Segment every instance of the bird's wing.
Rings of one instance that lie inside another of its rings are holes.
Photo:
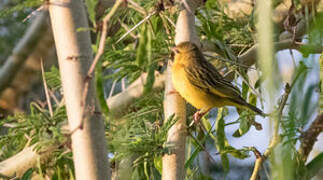
[[[185,67],[185,71],[189,75],[187,76],[190,82],[195,86],[206,92],[214,94],[218,96],[232,98],[239,96],[240,96],[240,90],[229,82],[225,80],[222,76],[215,68],[212,64],[207,61],[208,60],[203,59],[202,62],[199,63],[194,66],[189,66]]]

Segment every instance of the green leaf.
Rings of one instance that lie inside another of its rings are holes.
[[[23,175],[21,178],[21,180],[30,180],[32,178],[32,174],[34,170],[31,168],[29,168]]]
[[[250,121],[246,118],[241,118],[240,121],[239,133],[240,135],[241,136],[247,132],[249,131],[251,125]]]
[[[154,159],[154,166],[158,171],[161,175],[162,173],[162,160],[161,156],[156,156]]]
[[[97,4],[97,0],[85,0],[86,5],[90,20],[94,26],[96,23],[96,18],[95,20],[96,15],[96,11],[95,9]]]
[[[225,146],[226,139],[225,134],[225,133],[224,129],[225,125],[223,113],[224,109],[223,108],[219,108],[218,110],[218,114],[217,114],[215,130],[216,130],[216,146],[218,151],[220,152],[224,150]]]
[[[60,87],[61,89],[61,82],[59,70],[54,66],[51,67],[49,72],[45,72],[45,78],[47,83],[50,88],[50,89],[55,90],[59,89]]]
[[[229,160],[227,154],[225,153],[226,154],[221,154],[221,160],[224,171],[227,172],[229,171]]]
[[[233,157],[241,159],[245,159],[245,158],[249,157],[248,151],[247,151],[244,149],[237,149],[231,146],[226,146],[226,148],[225,152],[231,154]]]
[[[189,157],[189,158],[185,163],[185,168],[189,168],[189,165],[190,167],[193,163],[195,159],[198,155],[201,150],[202,150],[200,146],[195,146],[197,147],[194,151]]]
[[[151,65],[148,70],[148,72],[146,82],[144,85],[144,93],[147,93],[151,91],[155,80],[155,71],[156,67],[155,65]]]
[[[142,26],[141,30],[139,43],[136,54],[136,62],[137,66],[142,67],[146,61],[147,64],[148,59],[147,57],[149,56],[147,50],[149,46],[151,49],[151,45],[152,44],[148,45],[150,40],[150,44],[151,42],[151,37],[150,32],[149,32],[146,24]]]
[[[107,116],[109,111],[105,98],[104,93],[104,87],[103,80],[102,65],[102,61],[99,61],[97,66],[96,67],[95,73],[96,87],[97,94],[100,105],[103,113]]]
[[[203,125],[207,131],[206,134],[207,132],[209,136],[215,141],[217,141],[215,136],[213,135],[212,131],[212,127],[210,122],[206,117],[205,119],[205,115],[202,119],[202,121],[201,121]]]
[[[139,45],[137,50],[136,59],[136,63],[138,67],[142,67],[144,66],[148,67],[144,70],[147,72],[147,77],[146,82],[144,86],[144,93],[146,93],[150,92],[153,86],[155,79],[155,74],[154,74],[156,67],[156,63],[152,63],[152,34],[150,30],[148,28],[146,24],[142,27],[142,28],[140,36]]]
[[[309,177],[308,176],[309,179],[316,175],[317,175],[318,171],[319,173],[323,166],[323,153],[321,153],[318,155],[306,165],[306,169],[308,170],[308,175]]]
[[[43,2],[42,0],[23,0],[25,1],[20,1],[16,6],[8,8],[1,9],[0,14],[0,18],[4,18],[5,17],[14,14],[12,13],[17,13],[17,11],[22,11],[28,9],[26,8],[31,8],[41,6]],[[14,1],[13,3],[15,3]]]
[[[225,112],[224,108],[219,108],[218,110],[218,114],[216,120],[216,128],[215,126],[216,134],[216,147],[218,151],[221,155],[221,159],[223,167],[226,172],[229,171],[229,161],[227,155],[224,151],[225,151],[225,147],[227,143],[227,140],[225,134],[225,129],[224,131],[225,126],[224,115],[225,117]]]
[[[249,91],[249,87],[244,81],[242,84],[242,91],[241,96],[244,98],[242,99],[247,99],[248,91]]]

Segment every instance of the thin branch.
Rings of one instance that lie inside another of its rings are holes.
[[[119,38],[116,42],[115,44],[119,43],[120,41],[124,39],[124,38],[138,27],[145,22],[150,18],[158,12],[156,10],[154,11],[148,15],[133,27]]]
[[[53,111],[50,98],[48,89],[45,77],[44,67],[43,63],[43,59],[42,58],[40,62],[41,62],[40,66],[41,64],[41,68],[42,78],[44,86],[45,94],[48,106],[49,112],[50,112],[50,116],[53,117]]]
[[[103,20],[103,24],[102,33],[100,38],[98,51],[88,71],[84,81],[84,85],[81,104],[83,107],[82,114],[82,118],[84,115],[84,111],[85,113],[84,107],[85,109],[85,103],[88,93],[90,80],[91,80],[96,66],[97,64],[104,52],[105,45],[105,41],[107,36],[108,24],[113,15],[115,14],[120,6],[124,1],[125,0],[117,0],[109,13],[105,16]],[[83,123],[84,119],[83,117],[82,119],[78,127],[77,127],[73,130],[70,132],[75,132],[75,130],[84,128],[83,127]]]
[[[256,180],[258,176],[260,170],[263,163],[268,157],[276,146],[276,145],[280,143],[279,128],[280,123],[283,111],[284,108],[287,102],[289,95],[291,91],[292,86],[291,86],[288,84],[286,84],[285,89],[285,93],[282,95],[281,100],[278,107],[277,112],[276,118],[277,118],[274,122],[274,133],[269,145],[266,150],[262,156],[256,156],[256,159],[254,169],[252,174],[250,180]]]

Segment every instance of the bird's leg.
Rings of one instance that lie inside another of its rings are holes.
[[[201,118],[202,118],[205,113],[198,111],[193,115],[193,117],[194,123],[197,124],[199,123]]]
[[[193,115],[193,119],[196,124],[198,124],[199,123],[201,118],[208,112],[210,111],[210,109],[204,110],[202,109],[198,111]]]
[[[175,94],[179,94],[178,91],[174,90],[172,90],[168,92],[167,95]]]

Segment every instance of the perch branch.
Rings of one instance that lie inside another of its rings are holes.
[[[165,82],[164,115],[164,119],[167,120],[170,116],[175,115],[176,118],[178,118],[177,122],[169,129],[166,143],[175,146],[172,150],[172,154],[164,154],[162,158],[163,167],[162,170],[162,180],[174,180],[176,179],[181,180],[185,178],[185,148],[187,131],[186,122],[186,111],[185,102],[183,98],[178,94],[172,94],[168,93],[175,90],[174,89],[171,76],[172,76],[171,63],[169,62],[167,66]],[[195,31],[195,18],[194,13],[197,7],[204,3],[200,0],[184,0],[183,3],[184,9],[180,13],[177,19],[175,31],[175,45],[185,41],[189,41],[194,43],[200,46],[200,41]]]

